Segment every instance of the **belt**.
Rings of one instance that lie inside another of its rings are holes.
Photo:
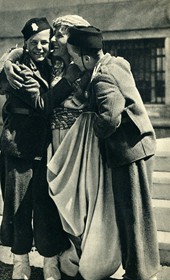
[[[31,111],[31,110],[24,108],[12,108],[11,111],[12,113],[17,114],[30,115]]]

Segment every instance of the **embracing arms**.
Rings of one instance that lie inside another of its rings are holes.
[[[75,65],[71,64],[68,68],[64,77],[52,88],[42,93],[39,82],[35,78],[31,69],[26,66],[22,64],[18,65],[19,69],[18,73],[22,81],[22,86],[17,89],[12,88],[8,83],[9,81],[6,80],[5,72],[3,70],[1,74],[1,79],[0,86],[2,91],[4,90],[8,94],[14,95],[32,108],[38,110],[43,111],[47,114],[50,114],[54,108],[60,105],[60,103],[64,101],[70,94],[73,90],[73,85],[74,81],[78,79],[82,74],[79,69]],[[12,80],[15,80],[14,76],[10,76]],[[12,68],[14,71],[13,65]]]

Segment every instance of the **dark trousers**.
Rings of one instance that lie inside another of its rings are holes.
[[[18,254],[24,254],[29,252],[34,244],[40,254],[46,257],[51,257],[61,252],[70,247],[70,243],[65,232],[63,231],[58,211],[54,203],[48,193],[48,184],[46,178],[46,157],[42,160],[24,160],[19,158],[9,157],[4,157],[4,173],[1,177],[3,198],[4,198],[4,205],[3,218],[1,226],[1,240],[3,245],[10,246],[13,253]]]
[[[153,157],[146,160],[140,160],[129,165],[126,165],[119,167],[112,168],[113,187],[117,222],[119,230],[122,255],[123,268],[125,269],[125,275],[131,279],[140,280],[145,280],[156,274],[159,269],[159,256],[156,227],[151,201],[152,172],[153,170]]]

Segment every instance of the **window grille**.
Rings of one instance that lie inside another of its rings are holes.
[[[165,39],[160,38],[158,39],[149,39],[127,40],[122,40],[104,41],[104,51],[110,53],[115,56],[121,56],[128,60],[131,66],[131,69],[134,76],[137,87],[140,93],[144,103],[148,103],[165,104]]]

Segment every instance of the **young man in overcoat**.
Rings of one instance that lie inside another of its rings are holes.
[[[143,103],[140,95],[136,87],[129,63],[124,58],[111,56],[109,53],[104,54],[102,50],[102,34],[100,30],[94,27],[71,27],[67,48],[75,64],[79,67],[81,71],[85,70],[92,74],[91,81],[88,87],[89,109],[96,112],[96,118],[94,126],[95,135],[100,139],[103,158],[107,163],[111,170],[116,215],[119,232],[122,255],[122,262],[125,272],[124,279],[133,280],[144,280],[155,279],[159,268],[159,256],[156,227],[153,212],[151,199],[152,179],[153,165],[156,141],[154,131]]]

